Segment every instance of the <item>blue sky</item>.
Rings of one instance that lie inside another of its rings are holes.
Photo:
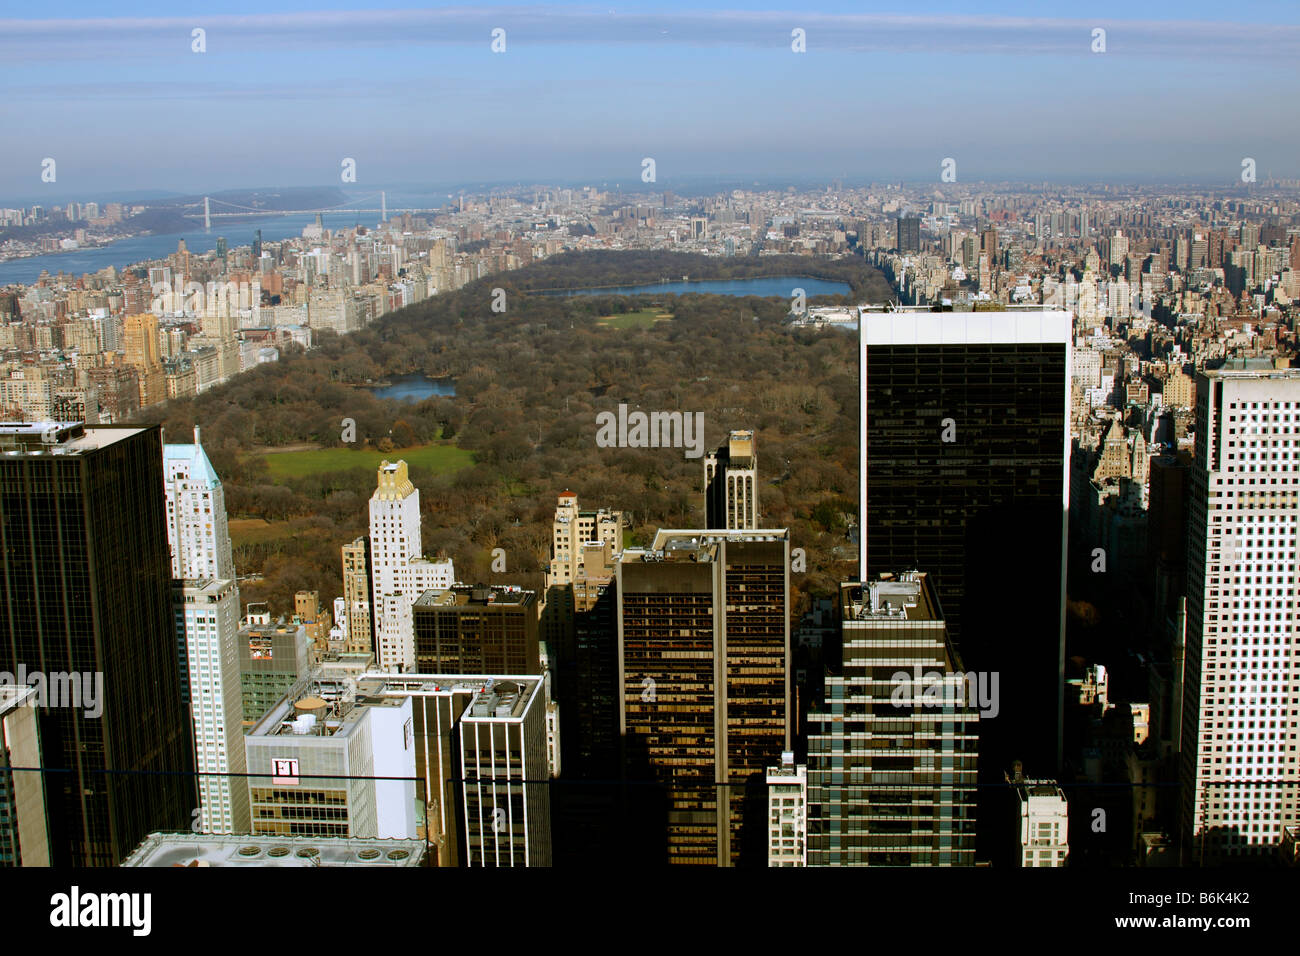
[[[919,2],[882,5],[828,1],[804,10],[769,0],[738,5],[671,2],[504,6],[223,0],[219,11],[194,3],[61,3],[56,10],[0,5],[0,118],[7,142],[0,152],[0,202],[97,198],[115,191],[203,191],[252,186],[338,184],[341,158],[357,160],[357,186],[490,181],[613,181],[639,186],[642,158],[654,157],[659,189],[694,178],[936,180],[941,159],[955,157],[959,182],[983,179],[1235,182],[1243,156],[1256,158],[1260,176],[1300,177],[1300,126],[1293,118],[1300,77],[1300,3],[1094,3],[1088,4]],[[57,160],[57,182],[39,180],[44,157]],[[791,52],[793,28],[806,30],[807,53]],[[194,27],[206,29],[206,53],[190,51]],[[1090,51],[1096,27],[1106,29],[1106,53]],[[506,52],[489,49],[496,26],[506,30]]]

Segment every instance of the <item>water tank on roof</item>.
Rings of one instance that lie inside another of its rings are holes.
[[[326,701],[319,697],[315,696],[308,696],[302,698],[294,704],[295,713],[299,715],[309,714],[315,717],[320,718],[324,717],[328,709],[328,705]]]

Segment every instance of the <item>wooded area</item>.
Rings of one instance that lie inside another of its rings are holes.
[[[624,403],[648,411],[704,412],[706,450],[716,447],[730,429],[756,429],[764,526],[791,528],[792,547],[806,549],[808,573],[791,576],[801,592],[829,593],[853,565],[844,560],[848,523],[856,520],[857,400],[856,338],[841,331],[794,330],[783,324],[790,304],[784,300],[691,294],[647,297],[527,295],[526,287],[555,287],[580,274],[581,256],[561,256],[535,267],[490,277],[394,313],[347,337],[321,332],[316,350],[287,349],[280,362],[258,367],[199,396],[142,411],[139,420],[163,423],[168,437],[186,441],[195,423],[201,426],[203,444],[224,484],[231,519],[263,518],[273,526],[234,536],[238,573],[264,576],[241,586],[244,601],[266,600],[275,613],[291,613],[295,589],[318,589],[324,602],[341,593],[340,546],[366,531],[375,475],[372,467],[272,480],[261,448],[303,443],[341,448],[344,418],[356,421],[356,448],[375,449],[384,438],[402,447],[448,437],[475,455],[474,466],[439,476],[414,466],[410,473],[421,493],[424,552],[452,556],[460,579],[541,587],[557,494],[572,489],[583,508],[618,507],[633,514],[632,542],[648,542],[657,527],[689,527],[703,524],[702,459],[686,459],[681,449],[600,448],[596,443],[596,415]],[[597,252],[584,284],[631,283],[664,269],[696,278],[728,278],[709,267],[733,268],[737,260],[650,253],[621,253],[618,272]],[[411,373],[454,378],[457,395],[410,404],[377,399],[360,384]],[[886,280],[860,260],[801,260],[804,269],[889,297]],[[652,300],[674,317],[648,328],[613,328],[598,323],[600,316],[643,309]],[[505,549],[509,574],[491,574],[491,550]],[[507,312],[492,312],[493,288],[506,289]],[[777,271],[765,260],[748,260],[769,276]]]

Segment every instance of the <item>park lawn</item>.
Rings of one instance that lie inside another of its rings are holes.
[[[299,518],[273,522],[260,518],[233,518],[228,520],[228,528],[232,543],[235,548],[247,545],[269,544],[282,540],[291,540],[309,531],[312,526],[310,518]]]
[[[671,313],[665,313],[654,310],[638,310],[640,311],[602,317],[598,319],[599,324],[616,329],[638,328],[649,328],[657,322],[672,319]]]
[[[451,473],[473,464],[473,453],[448,442],[383,452],[370,450],[362,451],[345,448],[333,448],[265,454],[269,474],[272,479],[296,478],[314,474],[363,468],[374,472],[383,460],[391,461],[404,460],[408,465],[441,473]]]
[[[229,518],[228,523],[228,530],[234,545],[264,543],[282,536],[282,531],[264,519],[258,518]]]

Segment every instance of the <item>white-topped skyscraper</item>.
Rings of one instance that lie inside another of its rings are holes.
[[[173,582],[173,615],[180,667],[182,701],[189,707],[193,725],[199,804],[192,826],[205,833],[245,833],[251,826],[247,786],[243,776],[246,769],[242,722],[243,712],[238,641],[240,602],[224,500],[224,488],[201,444],[197,426],[192,444],[163,444],[164,489]]]
[[[1275,854],[1285,828],[1300,823],[1300,758],[1294,744],[1300,725],[1300,645],[1294,624],[1300,585],[1297,574],[1297,538],[1300,533],[1300,369],[1275,368],[1273,359],[1232,359],[1197,376],[1195,453],[1190,475],[1189,503],[1186,646],[1182,724],[1182,799],[1184,863],[1214,863]]]
[[[1055,770],[1062,758],[1065,606],[1069,503],[1071,314],[1037,306],[994,312],[863,308],[860,315],[861,397],[860,432],[860,582],[911,568],[928,572],[949,637],[968,669],[998,676],[1003,687],[1012,688],[998,716],[980,722],[980,757],[987,784],[981,796],[991,798],[1014,760]],[[1008,576],[1015,579],[1015,638],[1007,633]]]
[[[235,573],[224,499],[224,489],[201,445],[199,429],[195,427],[193,444],[165,444],[163,453],[168,537],[172,555],[172,576],[176,579],[235,579]]]
[[[370,573],[373,590],[371,609],[374,621],[376,664],[382,670],[412,670],[416,662],[412,610],[413,602],[426,590],[446,590],[454,584],[454,571],[451,559],[432,561],[423,559],[419,494],[409,477],[406,461],[383,461],[378,471],[377,487],[370,500]]]
[[[251,831],[250,803],[245,779],[246,763],[244,742],[242,692],[237,638],[239,626],[239,596],[234,580],[174,580],[173,585],[173,605],[178,646],[182,664],[182,697],[191,708],[195,739],[195,763],[198,774],[199,808],[191,824],[201,833],[246,833]]]

